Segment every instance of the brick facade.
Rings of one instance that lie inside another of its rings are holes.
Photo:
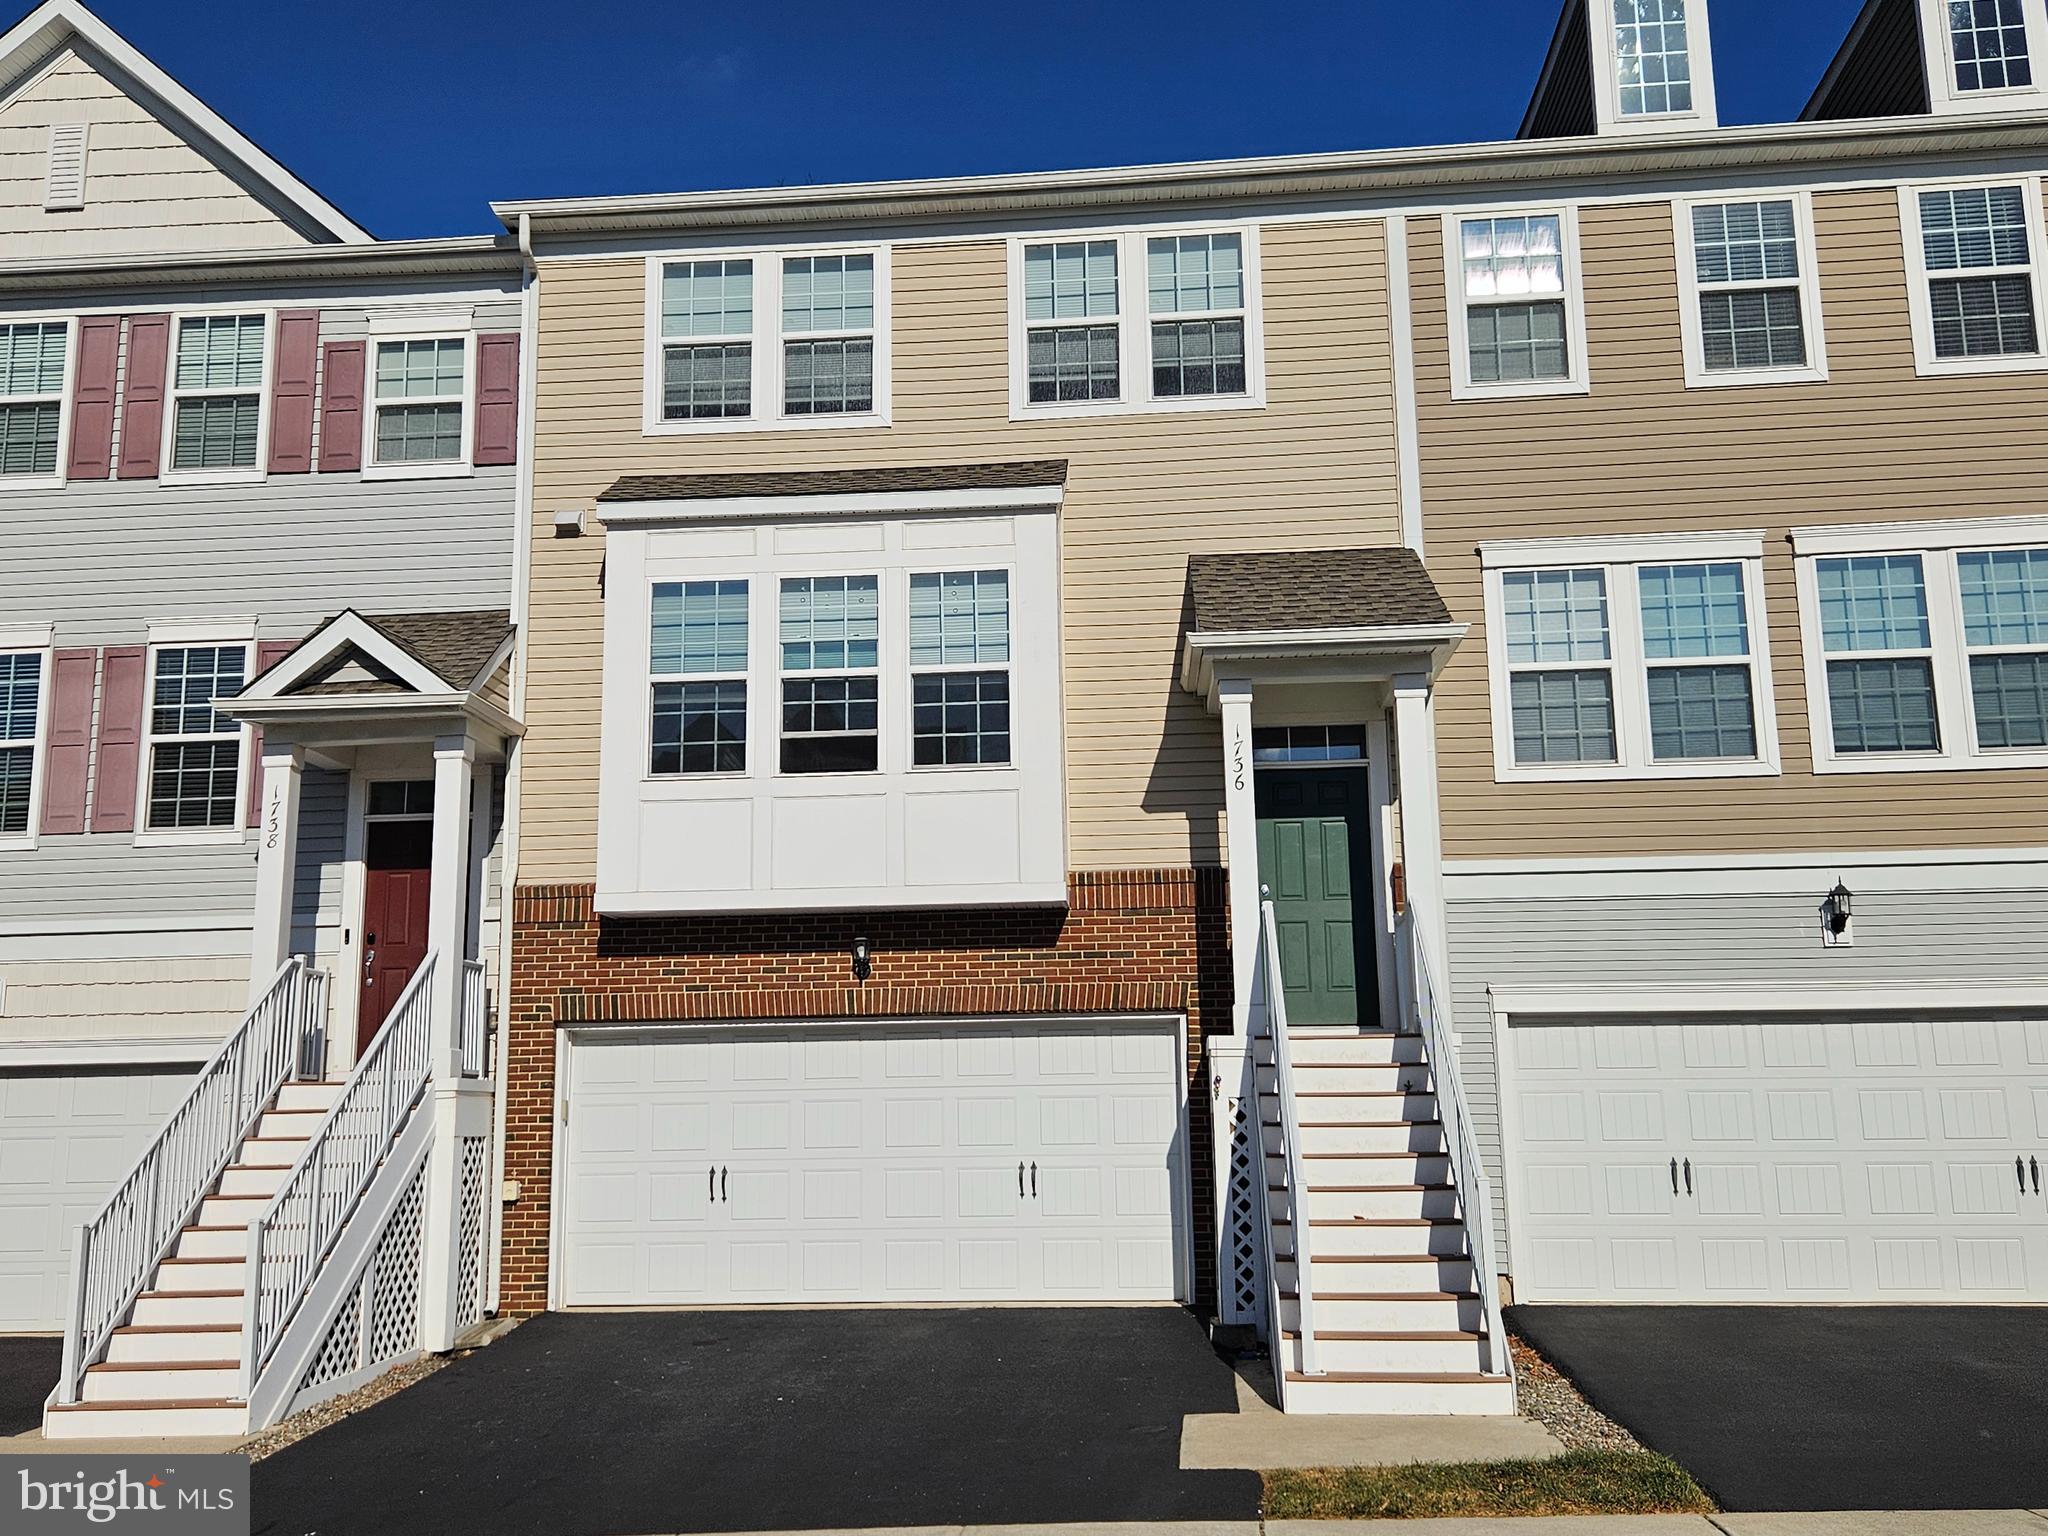
[[[505,1177],[520,1183],[520,1199],[505,1209],[501,1311],[523,1315],[546,1307],[557,1028],[608,1022],[1185,1013],[1189,1021],[1190,1143],[1198,1305],[1209,1306],[1214,1290],[1209,1100],[1201,1044],[1206,1030],[1228,1030],[1232,984],[1224,871],[1211,869],[1073,873],[1067,910],[924,911],[601,920],[593,912],[594,887],[588,883],[520,887],[514,897]],[[871,942],[874,973],[865,985],[852,981],[850,951],[856,935]]]

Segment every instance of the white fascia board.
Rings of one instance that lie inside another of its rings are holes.
[[[0,1043],[0,1068],[59,1069],[67,1067],[92,1068],[129,1065],[146,1066],[205,1063],[221,1045],[219,1039],[171,1038],[166,1039]]]
[[[1790,532],[1795,553],[1801,556],[2048,544],[2048,519],[2036,515],[1795,528]]]
[[[743,916],[767,912],[845,912],[942,909],[1064,908],[1070,903],[1066,882],[1055,882],[922,888],[877,887],[869,890],[818,889],[678,892],[615,891],[597,890],[593,910],[603,917],[687,916]]]
[[[431,695],[391,694],[318,695],[256,700],[240,697],[219,702],[218,709],[231,717],[261,724],[328,724],[342,726],[357,722],[417,719],[428,724],[472,720],[507,738],[523,736],[523,726],[496,706],[476,694],[444,692]]]
[[[964,514],[1056,510],[1064,504],[1063,486],[1021,488],[783,496],[695,498],[640,502],[598,503],[597,518],[606,526],[624,528],[665,524],[853,516],[893,516],[922,513]]]
[[[1729,560],[1762,558],[1765,535],[1764,530],[1735,530],[1710,533],[1617,535],[1592,537],[1535,538],[1486,541],[1478,546],[1484,570],[1527,566],[1628,564],[1659,560]]]
[[[226,617],[219,618],[146,619],[147,642],[151,647],[255,641],[258,625],[254,617]]]
[[[436,695],[448,693],[448,682],[409,654],[359,614],[349,610],[300,643],[297,649],[247,688],[234,703],[281,701],[281,695],[348,647],[363,651],[420,695]],[[322,701],[332,706],[330,696]]]
[[[1220,676],[1225,672],[1258,683],[1262,672],[1276,663],[1310,660],[1334,662],[1356,659],[1359,680],[1384,680],[1405,672],[1439,673],[1470,629],[1465,623],[1416,626],[1392,626],[1235,633],[1193,631],[1184,637],[1180,676],[1184,690],[1204,699],[1212,713],[1220,707]]]
[[[1655,1016],[1703,1014],[1778,1014],[1898,1011],[2040,1010],[2048,1007],[2048,985],[1980,981],[1960,978],[1935,984],[1883,985],[1775,982],[1748,992],[1739,987],[1631,988],[1524,987],[1488,990],[1493,1012],[1513,1020],[1529,1017],[1576,1018],[1589,1015]]]
[[[986,1026],[994,1029],[1043,1028],[1092,1025],[1110,1028],[1153,1029],[1179,1028],[1187,1021],[1185,1013],[1137,1012],[927,1015],[812,1017],[683,1020],[599,1021],[563,1026],[558,1032],[573,1045],[604,1045],[629,1037],[670,1038],[686,1035],[742,1035],[796,1023],[821,1033],[874,1027],[907,1030]],[[1238,1037],[1215,1036],[1213,1041],[1228,1042]]]

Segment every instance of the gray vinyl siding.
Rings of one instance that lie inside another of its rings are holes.
[[[1936,984],[1948,981],[2038,981],[2048,973],[2048,890],[1911,893],[1857,893],[1853,947],[1824,948],[1820,939],[1820,891],[1808,895],[1737,895],[1452,901],[1448,908],[1451,984],[1463,1082],[1492,1188],[1502,1267],[1511,1213],[1505,1205],[1495,1041],[1488,992],[1528,987],[1655,988],[1706,986],[1754,993],[1759,1012],[1771,1009],[1774,985]]]

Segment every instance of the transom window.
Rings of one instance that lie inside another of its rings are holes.
[[[55,321],[0,325],[0,479],[56,477],[60,472],[61,430],[69,332],[68,322]]]
[[[1684,0],[1612,0],[1619,109],[1623,118],[1687,112],[1694,106]]]
[[[785,578],[780,587],[779,630],[782,682],[781,772],[792,774],[873,772],[879,767],[879,578],[873,575]]]
[[[1917,263],[1924,287],[1914,295],[1923,334],[1923,362],[1962,364],[2040,356],[2030,210],[2034,204],[2024,184],[1925,189],[1911,194],[1918,227]]]
[[[1253,734],[1253,760],[1256,765],[1323,765],[1335,763],[1363,763],[1366,751],[1366,734],[1363,726],[1323,726],[1255,727]]]
[[[216,710],[216,701],[240,692],[247,677],[247,645],[160,647],[153,652],[149,737],[146,827],[153,832],[232,828],[239,825],[241,813],[240,784],[241,731],[236,722]]]
[[[1948,0],[1947,12],[1956,90],[1966,93],[2024,87],[2033,83],[2022,0]]]
[[[913,765],[920,766],[1008,764],[1011,760],[1010,623],[1010,579],[1007,570],[913,573],[909,590],[909,643],[912,693]]]
[[[460,337],[380,341],[376,344],[375,393],[372,463],[384,467],[465,463],[468,343]]]
[[[410,781],[382,780],[369,784],[366,812],[368,818],[381,820],[414,820],[429,819],[433,813],[435,794],[434,780]]]
[[[1752,201],[1689,204],[1690,267],[1696,294],[1698,368],[1707,376],[1805,374],[1816,358],[1808,334],[1809,288],[1803,269],[1801,203],[1791,198]]]
[[[1447,256],[1453,277],[1450,289],[1454,335],[1462,333],[1462,344],[1454,344],[1454,392],[1480,394],[1548,393],[1576,387],[1583,373],[1577,356],[1577,275],[1571,270],[1573,234],[1569,214],[1560,211],[1452,218]]]
[[[258,469],[266,369],[267,316],[252,314],[187,317],[179,322],[175,358],[172,372],[173,428],[171,436],[171,468],[195,472]]]
[[[0,837],[24,837],[31,832],[43,683],[44,660],[41,652],[0,653]]]
[[[747,765],[749,584],[742,579],[655,584],[653,588],[651,638],[652,716],[650,772],[656,776],[745,772]]]
[[[1246,386],[1245,286],[1241,235],[1226,233],[1156,238],[1148,242],[1148,304],[1151,321],[1153,392],[1159,397],[1244,394]]]

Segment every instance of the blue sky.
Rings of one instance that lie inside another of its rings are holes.
[[[1509,137],[1518,124],[1555,21],[1557,0],[1289,0],[1265,6],[1168,0],[869,0],[859,7],[804,0],[364,0],[324,7],[265,0],[91,0],[103,17],[277,157],[382,237],[407,237],[487,230],[490,198],[722,188],[1396,146]],[[1797,114],[1860,6],[1860,0],[1713,0],[1723,122],[1781,121]]]

